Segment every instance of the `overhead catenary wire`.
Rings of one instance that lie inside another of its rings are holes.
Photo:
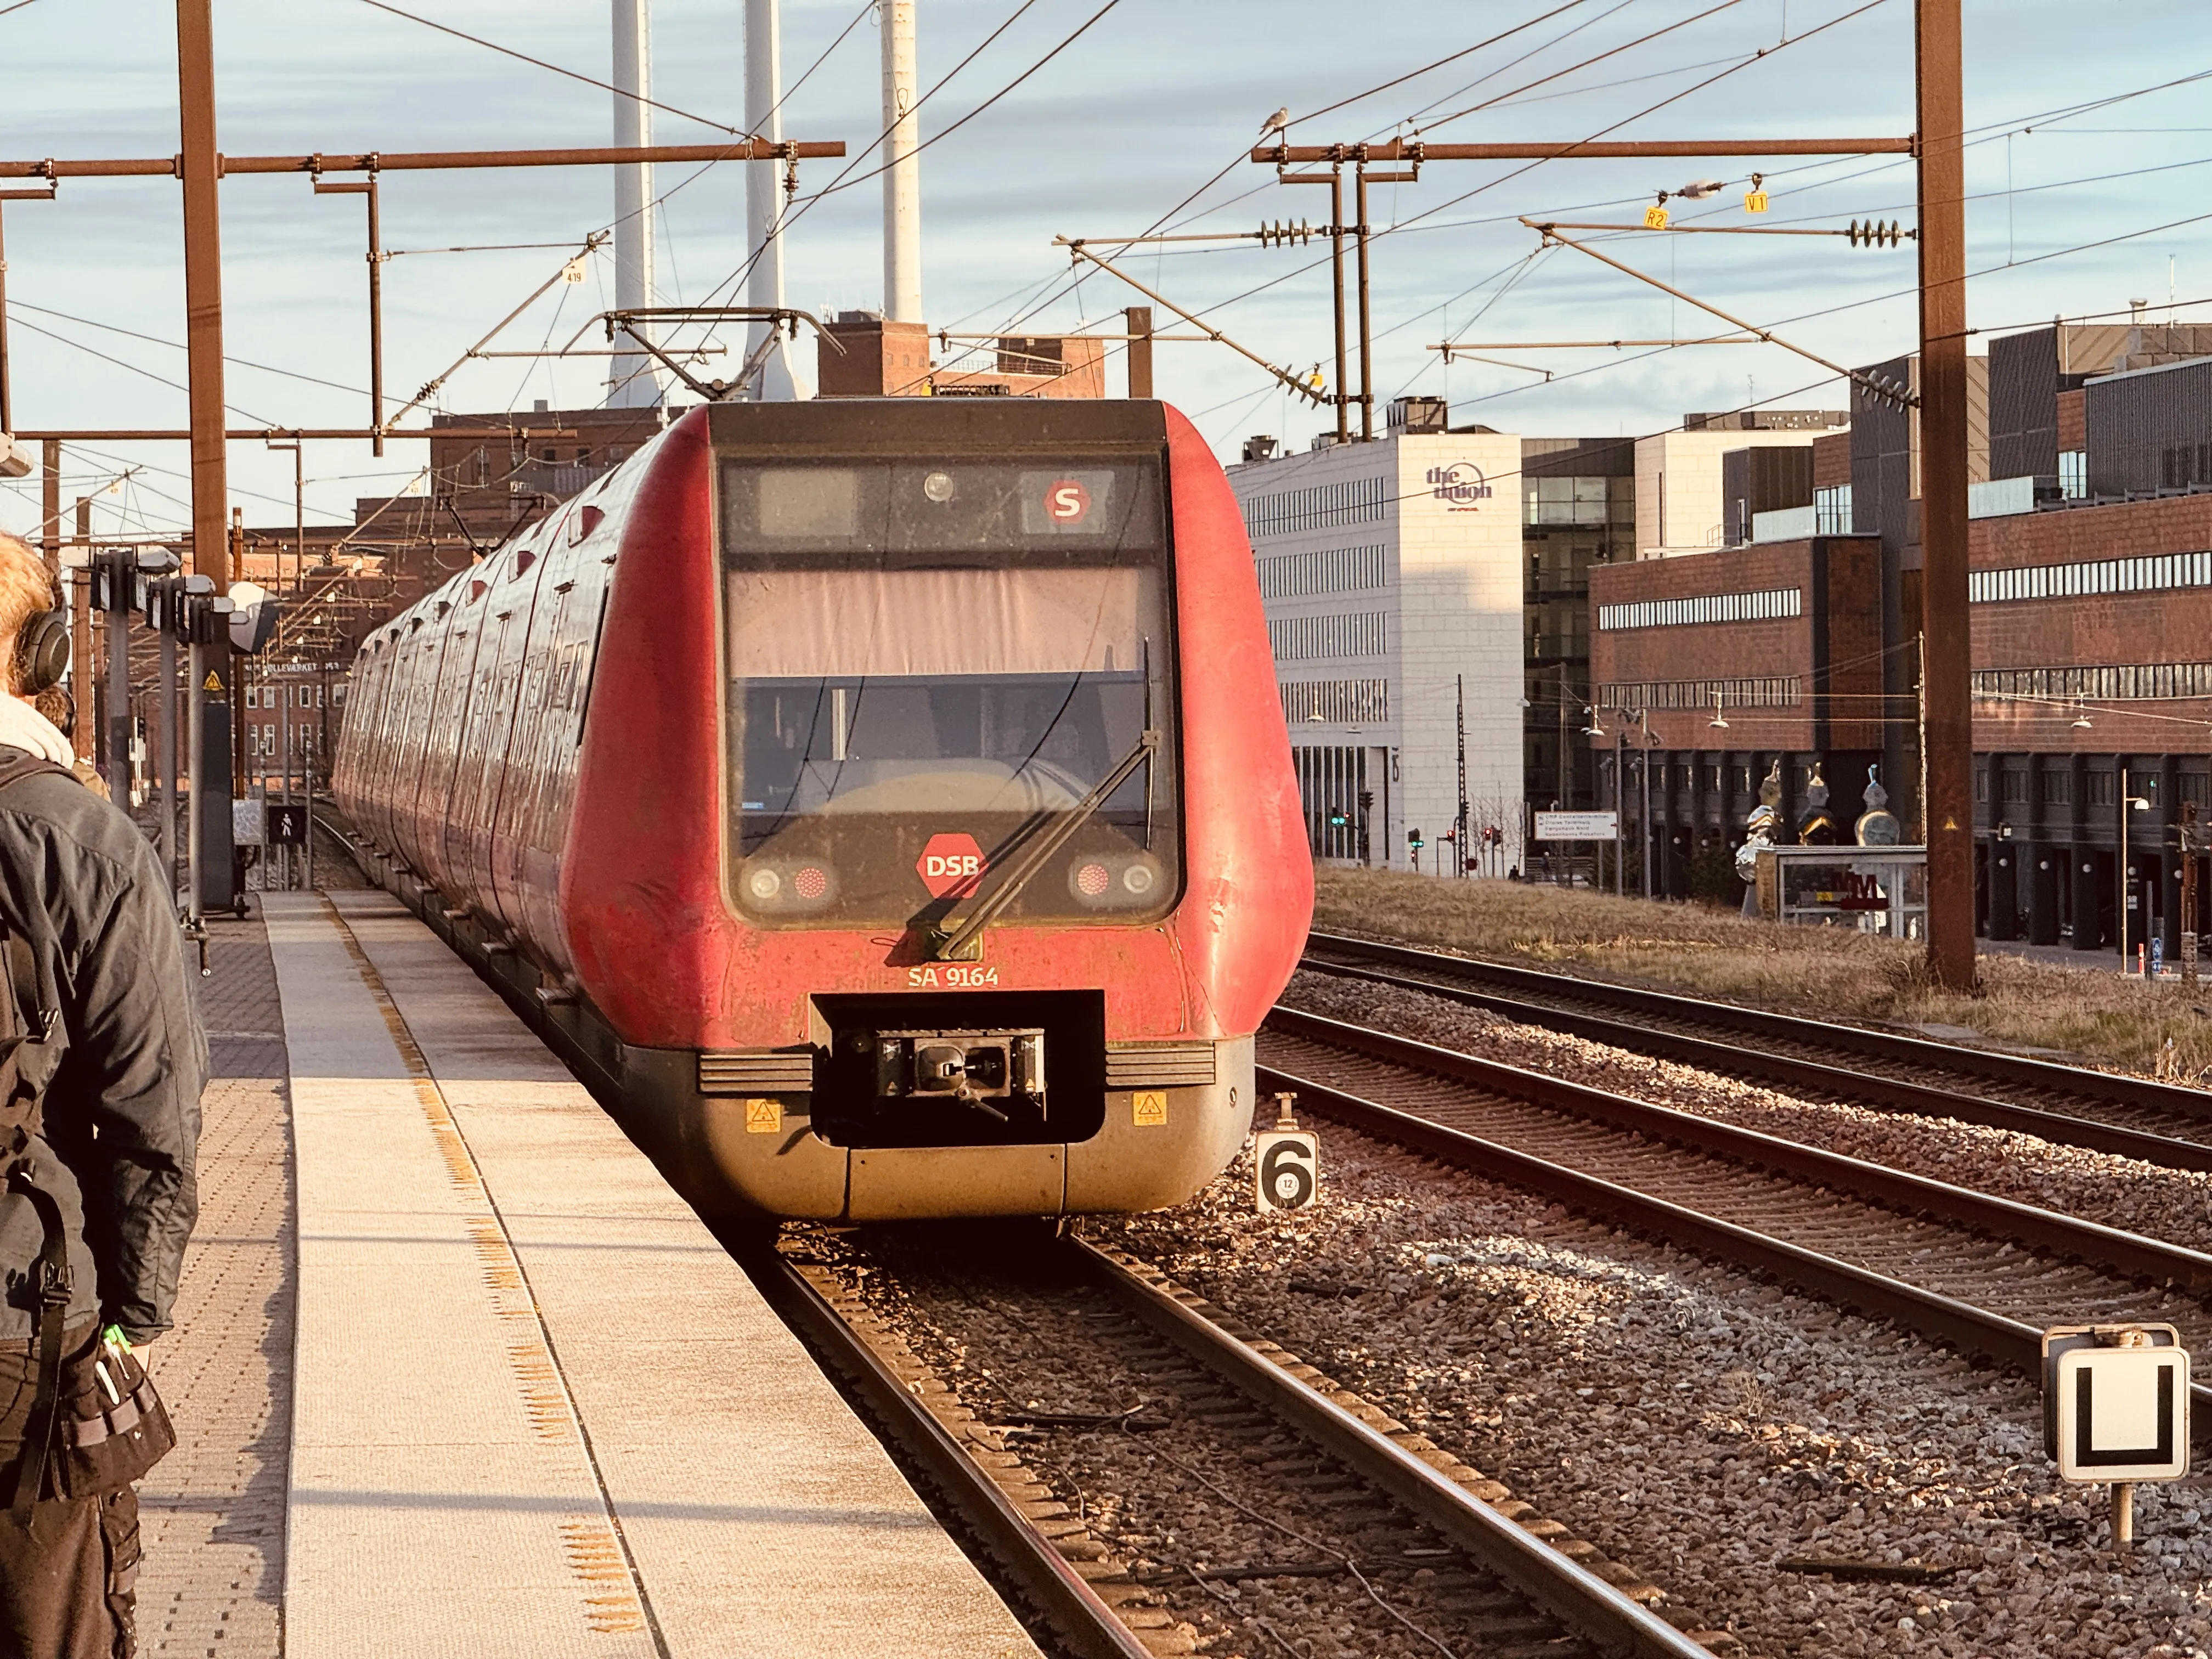
[[[1755,57],[1746,59],[1609,124],[1578,141],[1563,142],[1557,155],[1533,160],[1399,224],[1386,227],[1373,234],[1376,239],[1399,233],[1409,226],[1495,188],[1563,156],[1571,156],[1577,145],[1587,144],[1688,96],[1755,63],[1764,62],[1788,46],[1793,46],[1883,4],[1885,0],[1867,0],[1864,3]],[[1333,256],[1325,254],[1306,264],[1204,310],[1209,313],[1223,305],[1237,303],[1328,264]],[[1621,48],[1613,48],[1569,67],[1564,74],[1616,54]],[[1626,44],[1632,46],[1672,31],[1680,24],[1666,26]],[[1720,3],[1697,15],[1705,16],[1737,3],[1741,0],[1720,0]],[[1009,331],[1021,327],[1028,319],[1021,317],[1008,324]],[[1039,304],[1037,310],[1060,296],[1055,295]],[[1473,112],[1474,106],[1459,113]]]
[[[404,9],[384,0],[360,0],[362,3],[446,34],[675,116],[737,137],[750,138],[756,137],[744,129],[674,106],[435,21]]]
[[[1599,63],[1744,3],[1746,0],[1717,0],[1716,3],[1702,10],[1516,88],[1509,92],[1439,117],[1424,121],[1414,131],[1421,136],[1435,128],[1480,112]],[[1755,61],[1769,53],[1761,50],[1746,61]],[[1601,131],[1613,131],[1613,126]]]
[[[1106,0],[1106,3],[1059,43],[1008,83],[950,126],[925,138],[909,155],[917,155],[999,102],[1045,67],[1120,3],[1120,0]],[[803,198],[792,211],[781,216],[773,234],[782,235],[817,202],[831,193],[862,183],[885,170],[880,167],[859,179],[849,178],[852,170],[884,143],[898,123],[892,124],[848,161],[847,167],[827,185]],[[1023,3],[981,43],[919,98],[901,118],[902,122],[918,113],[920,109],[1036,4],[1038,0],[1023,0]],[[770,243],[766,240],[711,290],[702,304],[712,305],[723,294],[744,280]]]
[[[9,312],[27,311],[79,325],[94,328],[179,351],[187,349],[184,344],[117,325],[44,307],[16,298],[9,299]],[[223,360],[227,364],[291,379],[357,395],[366,395],[366,389],[225,354]]]
[[[811,77],[853,32],[877,7],[879,0],[863,0],[861,6],[847,25],[813,62],[781,94],[767,113],[770,118],[781,111],[785,105]]]

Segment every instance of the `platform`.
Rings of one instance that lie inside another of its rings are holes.
[[[504,1004],[392,899],[367,893],[266,895],[265,950],[261,923],[221,924],[202,1002],[218,1078],[209,1092],[202,1226],[187,1261],[176,1330],[150,1353],[184,1443],[145,1483],[149,1562],[140,1584],[143,1652],[260,1657],[604,1655],[608,1659],[732,1655],[1034,1656],[1028,1636],[705,1227]]]

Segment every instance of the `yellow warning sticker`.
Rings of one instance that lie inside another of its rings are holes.
[[[221,692],[225,689],[216,672],[210,671],[207,675],[204,683],[204,690],[210,692]]]
[[[1166,1091],[1138,1091],[1132,1097],[1133,1121],[1135,1127],[1164,1127],[1168,1121],[1168,1096]]]
[[[775,1133],[781,1131],[782,1112],[780,1100],[775,1098],[750,1097],[744,1101],[746,1131],[750,1133]]]
[[[1761,214],[1767,212],[1769,208],[1769,195],[1763,190],[1756,190],[1747,193],[1744,200],[1744,210],[1748,213]]]
[[[1644,209],[1643,219],[1644,228],[1654,230],[1662,230],[1668,228],[1669,221],[1668,211],[1663,206],[1655,204]]]

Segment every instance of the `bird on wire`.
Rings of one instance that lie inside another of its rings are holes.
[[[1261,130],[1261,136],[1264,137],[1272,132],[1281,133],[1290,122],[1291,117],[1287,106],[1279,109],[1264,123]]]

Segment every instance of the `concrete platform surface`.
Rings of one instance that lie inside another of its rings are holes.
[[[270,894],[264,900],[289,1061],[297,1187],[297,1311],[283,1575],[283,1650],[295,1659],[586,1655],[613,1659],[795,1655],[1000,1659],[1036,1653],[1023,1630],[705,1227],[513,1013],[422,925],[381,893]]]

